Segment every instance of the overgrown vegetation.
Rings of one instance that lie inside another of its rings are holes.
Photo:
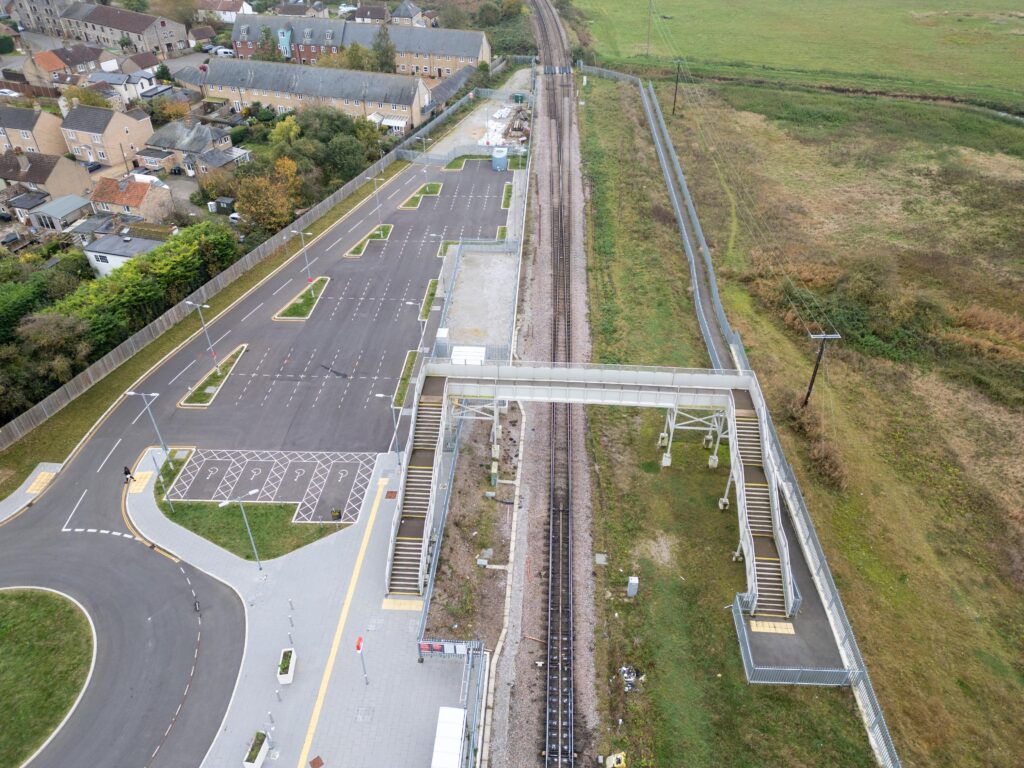
[[[409,350],[406,355],[401,375],[397,384],[392,403],[393,407],[400,408],[404,406],[407,395],[410,380],[418,355],[417,350]]]
[[[477,3],[467,3],[456,0],[447,0],[437,4],[440,8],[440,22],[442,27],[454,29],[479,29],[486,32],[494,55],[510,54],[525,55],[535,55],[537,50],[527,6],[524,0],[502,0],[498,3],[487,0]]]
[[[431,279],[428,284],[419,314],[419,319],[423,321],[427,320],[437,291],[438,283],[438,279]]]
[[[589,408],[591,450],[597,466],[594,533],[594,551],[609,553],[609,567],[598,570],[597,674],[604,722],[624,724],[598,734],[600,752],[625,749],[632,765],[661,765],[728,766],[767,765],[871,765],[871,754],[849,691],[747,686],[730,614],[722,609],[743,586],[743,569],[729,560],[738,534],[734,515],[717,512],[716,501],[725,485],[727,456],[716,471],[706,469],[706,452],[694,441],[677,436],[672,468],[660,470],[655,447],[661,416],[622,409]],[[589,288],[593,359],[598,362],[690,366],[707,364],[689,295],[689,274],[660,172],[635,89],[600,82],[585,91],[581,122],[585,174],[591,193],[588,215]],[[630,664],[647,677],[638,690],[626,693],[617,669]],[[625,574],[638,573],[642,592],[636,601],[625,600]]]
[[[0,730],[0,765],[19,766],[37,749],[60,723],[76,699],[86,681],[92,653],[92,635],[86,617],[72,602],[61,596],[43,590],[0,590],[0,688],[3,692],[3,726]]]

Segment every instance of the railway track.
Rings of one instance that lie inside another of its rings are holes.
[[[573,595],[572,572],[572,432],[573,414],[571,406],[553,404],[550,408],[550,469],[546,683],[546,705],[543,753],[546,768],[575,765],[574,728]],[[533,0],[532,4],[536,14],[545,108],[544,119],[548,121],[549,162],[546,206],[550,231],[552,292],[551,358],[555,362],[570,362],[572,358],[571,244],[572,186],[568,150],[571,145],[573,84],[568,48],[560,22],[549,0]]]

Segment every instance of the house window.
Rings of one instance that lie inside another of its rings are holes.
[[[317,60],[314,58],[310,59],[310,65],[315,65]]]
[[[403,112],[408,111],[408,107],[407,105],[403,105],[402,104],[401,109]]]
[[[105,211],[109,211],[110,210],[108,204],[105,202],[100,202],[99,205],[100,208]]]
[[[101,150],[98,150],[98,155],[99,159],[103,160],[107,160],[107,155],[105,151]]]
[[[400,67],[400,71],[406,71],[406,66],[405,64],[401,64]]]
[[[199,169],[201,173],[207,173],[209,168],[205,165],[200,165]]]
[[[79,146],[75,146],[73,149],[73,153],[76,155],[81,155],[82,148]]]
[[[445,73],[448,75],[450,75],[452,71],[451,68],[445,68]]]
[[[30,132],[29,131],[21,130],[20,133],[21,137],[26,139],[31,137],[30,136]]]
[[[391,110],[393,111],[397,111],[398,108],[396,104],[391,104]]]
[[[337,48],[336,46],[332,46],[331,51],[332,53],[336,54],[337,52]]]
[[[283,105],[279,105],[278,107],[277,105],[277,110],[278,114],[284,114],[288,111],[287,107]]]
[[[128,205],[124,205],[122,206],[124,214],[125,213],[130,213],[132,208]]]
[[[96,253],[98,254],[94,254],[94,260],[98,263],[108,263],[108,259],[106,255]]]
[[[298,48],[300,52],[303,52],[305,49],[303,45],[299,45]]]
[[[94,134],[96,133],[92,134],[92,142],[96,144],[101,144],[102,142],[102,136],[99,134]]]
[[[333,39],[333,30],[327,30],[325,34],[325,40],[329,42]]]
[[[248,44],[248,48],[251,49],[254,47],[254,43],[251,41],[249,41]]]
[[[28,152],[35,152],[37,151],[35,147],[31,146],[26,146],[25,149]]]

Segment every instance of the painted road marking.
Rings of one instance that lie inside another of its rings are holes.
[[[56,473],[51,471],[41,471],[31,483],[27,491],[30,494],[36,494],[41,493],[52,480]]]
[[[122,440],[123,439],[119,438],[103,460],[103,461],[99,466],[96,471],[98,474],[105,464]]]
[[[290,278],[273,292],[272,295],[276,295],[282,290],[291,282],[293,278]]]
[[[379,479],[377,490],[346,594],[319,689],[299,759],[296,768],[305,768],[328,688],[345,626],[365,556],[384,489],[389,482],[385,479]]]
[[[153,471],[140,471],[135,474],[135,478],[131,482],[129,486],[128,492],[134,494],[141,493],[144,489],[149,480],[154,475]]]
[[[246,320],[254,313],[263,306],[263,302],[258,305],[243,317],[242,317],[240,322],[244,322]]]
[[[74,506],[69,516],[62,529],[62,530],[67,532],[70,521],[87,493],[88,489],[85,489],[79,499]]]
[[[197,361],[193,360],[173,378],[170,380],[169,384],[172,384],[185,373]]]
[[[418,612],[422,610],[423,604],[422,599],[403,599],[386,597],[383,601],[381,606],[383,610],[406,611],[414,611]]]
[[[780,634],[794,635],[795,631],[793,625],[787,622],[768,622],[755,620],[751,620],[750,625],[752,631],[757,632]]]

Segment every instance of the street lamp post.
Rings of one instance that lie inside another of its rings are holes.
[[[208,349],[214,361],[218,373],[220,373],[220,364],[214,349],[208,330],[202,310],[210,305],[196,303],[189,300],[184,300],[187,305],[195,307],[198,311],[200,320],[208,345]]]
[[[229,499],[222,502],[217,506],[222,509],[234,501],[239,504],[243,519],[258,568],[258,570],[262,570],[262,566],[254,540],[244,506],[243,499],[245,497],[251,496],[259,492],[259,489],[252,489],[247,493],[234,499]]]
[[[151,402],[159,396],[159,393],[140,393],[132,391],[128,391],[124,394],[128,396],[137,396],[142,398],[144,403],[144,409],[149,416],[164,455],[165,461],[170,458],[168,448],[161,434],[153,413],[150,407]],[[157,462],[155,456],[151,456],[156,472],[156,478],[162,487],[163,483],[160,472],[160,466]],[[165,491],[165,497],[171,509],[172,513],[174,512],[173,502]]]
[[[308,235],[312,237],[312,233],[292,229],[291,234],[300,234],[301,246],[305,264],[305,269],[307,273],[307,281],[309,285],[311,298],[313,298],[313,278],[311,277],[310,266],[304,237]]]
[[[379,176],[377,175],[371,177],[365,177],[367,181],[373,180],[374,186],[374,192],[377,205],[378,221],[378,233],[381,233],[383,228],[382,221],[382,216],[380,203],[378,186]]]

